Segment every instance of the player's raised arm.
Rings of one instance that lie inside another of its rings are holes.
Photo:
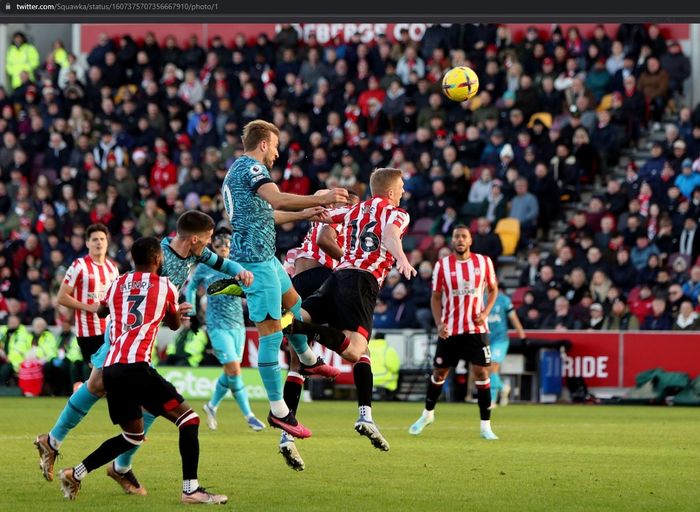
[[[348,194],[347,190],[340,188],[333,189],[318,195],[304,196],[281,192],[275,183],[269,182],[260,186],[257,190],[257,194],[271,205],[274,210],[293,211],[297,211],[317,206],[326,206],[338,203],[346,203],[348,198]]]
[[[314,207],[306,208],[300,211],[286,211],[274,210],[274,218],[275,224],[283,224],[289,222],[294,222],[306,220],[314,222],[331,222],[331,219],[325,214],[326,210],[323,206],[316,206]]]

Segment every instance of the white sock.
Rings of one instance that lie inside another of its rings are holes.
[[[211,402],[207,402],[207,404],[208,408],[209,408],[215,412],[217,411],[218,407],[211,404]]]
[[[124,474],[128,472],[131,468],[131,466],[125,467],[119,465],[116,460],[113,463],[113,467],[114,469],[117,473]]]
[[[252,413],[249,413],[246,417],[246,419],[249,419],[255,417],[254,413],[250,412]]]
[[[491,425],[490,420],[481,420],[480,423],[480,430],[483,431],[490,431],[491,429]]]
[[[372,417],[372,413],[371,406],[359,406],[359,416],[368,421],[373,421]]]
[[[317,363],[317,357],[311,348],[307,348],[307,350],[302,354],[298,354],[299,359],[301,363],[307,366],[311,366]]]
[[[283,418],[288,415],[290,411],[284,400],[275,400],[270,402],[271,411],[274,416],[278,418]]]
[[[79,482],[87,476],[88,472],[86,468],[83,463],[81,463],[74,467],[74,476]]]
[[[422,414],[424,418],[429,419],[433,419],[434,417],[434,410],[430,410],[424,409],[423,414]]]
[[[191,494],[196,491],[199,487],[198,480],[196,479],[192,479],[190,480],[183,480],[183,492],[187,494]]]
[[[58,451],[60,447],[61,443],[61,442],[54,438],[49,434],[48,437],[48,442],[49,444],[54,450]]]

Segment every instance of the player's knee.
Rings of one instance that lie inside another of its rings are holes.
[[[135,446],[140,446],[143,442],[145,438],[144,432],[135,433],[123,431],[122,434],[123,437],[126,441]]]
[[[87,388],[90,393],[99,397],[103,397],[105,393],[104,390],[104,386],[101,375],[97,376],[94,372],[90,377],[87,382]]]
[[[200,420],[198,414],[191,409],[189,409],[183,413],[176,419],[175,424],[179,429],[184,428],[188,426],[199,426]]]
[[[224,365],[223,369],[227,376],[235,376],[240,375],[241,372],[240,363],[236,362],[229,362]]]

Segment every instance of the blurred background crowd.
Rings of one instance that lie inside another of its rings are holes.
[[[227,223],[219,189],[230,163],[242,152],[240,137],[245,122],[262,116],[281,128],[279,157],[270,174],[284,192],[308,194],[320,188],[342,186],[366,196],[369,173],[379,165],[401,168],[407,185],[403,206],[413,219],[404,245],[420,275],[409,283],[393,272],[381,293],[374,318],[377,328],[433,326],[429,306],[432,268],[436,259],[448,253],[451,228],[461,221],[473,228],[473,251],[491,255],[527,329],[698,329],[700,232],[700,105],[689,105],[684,87],[691,66],[678,41],[668,40],[657,25],[620,25],[614,34],[600,26],[585,34],[577,28],[528,29],[521,40],[514,40],[507,25],[431,25],[418,42],[405,29],[394,42],[383,33],[367,44],[357,35],[320,45],[312,32],[303,42],[295,28],[284,24],[275,36],[184,39],[101,35],[87,55],[72,55],[59,40],[50,52],[41,55],[21,31],[13,35],[0,100],[0,319],[5,343],[18,324],[28,324],[27,336],[39,338],[48,326],[59,325],[68,333],[73,315],[55,303],[55,294],[71,261],[85,254],[84,231],[91,222],[106,223],[112,234],[109,254],[123,270],[130,268],[129,249],[137,236],[171,234],[178,214],[193,207],[211,215],[217,223]],[[441,92],[441,77],[448,68],[460,65],[472,66],[480,78],[480,93],[467,103],[450,102]],[[300,242],[309,226],[300,223],[278,226],[277,244],[280,257]]]

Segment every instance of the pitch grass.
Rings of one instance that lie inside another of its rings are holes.
[[[436,422],[416,438],[406,432],[421,410],[421,404],[375,403],[375,417],[391,445],[390,453],[379,452],[352,430],[357,410],[352,402],[318,402],[302,405],[301,416],[314,433],[312,438],[298,443],[308,469],[297,474],[285,466],[276,449],[279,432],[269,429],[257,434],[248,429],[230,401],[219,409],[219,431],[209,431],[203,421],[200,431],[200,482],[216,492],[226,493],[230,499],[226,509],[240,511],[419,511],[582,510],[617,511],[700,510],[700,409],[653,407],[561,406],[510,406],[493,412],[494,431],[502,438],[491,443],[478,438],[477,406],[468,404],[439,404]],[[179,505],[180,473],[176,428],[164,420],[158,420],[137,457],[134,470],[149,493],[147,497],[127,496],[101,469],[88,476],[75,503],[64,501],[57,482],[48,483],[41,477],[32,440],[36,434],[47,431],[65,402],[61,399],[24,399],[4,398],[0,400],[0,441],[2,448],[0,511],[51,511],[55,510],[148,511],[172,510]],[[56,469],[74,465],[118,429],[109,424],[105,404],[102,400],[65,442]],[[263,418],[264,405],[255,402],[254,408]],[[193,403],[199,411],[202,403]]]

